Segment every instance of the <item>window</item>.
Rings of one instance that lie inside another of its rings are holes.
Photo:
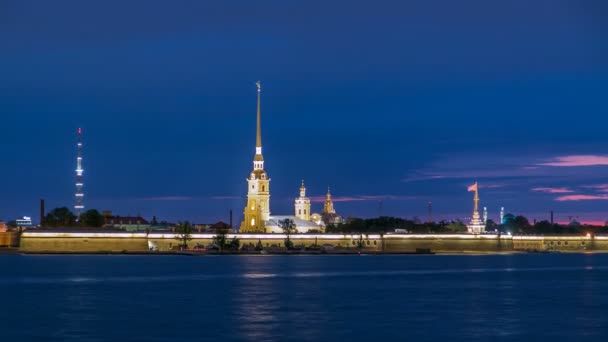
[[[265,191],[265,187],[266,186],[262,185],[262,191]]]
[[[299,209],[298,212],[299,215],[303,214],[302,213],[301,209]]]
[[[374,245],[377,245],[377,241],[375,239],[373,242]]]
[[[305,208],[304,210],[304,215],[306,215],[306,211],[307,212]]]
[[[255,218],[252,218],[251,221],[251,227],[255,226]]]

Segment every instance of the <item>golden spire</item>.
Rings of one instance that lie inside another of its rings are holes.
[[[256,148],[260,148],[262,147],[261,136],[261,107],[260,105],[261,83],[262,82],[258,81],[256,83],[258,92],[257,105],[257,121],[256,142]]]

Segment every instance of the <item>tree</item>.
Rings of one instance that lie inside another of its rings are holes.
[[[290,235],[296,232],[296,225],[294,221],[290,219],[287,218],[283,220],[279,220],[279,225],[282,229],[284,233],[287,236],[285,240],[285,246],[288,250],[289,249],[293,248],[293,243],[290,238]]]
[[[447,226],[446,228],[450,231],[456,233],[460,233],[465,232],[468,230],[467,226],[463,223],[459,221],[455,222],[453,222],[448,225]]]
[[[81,214],[80,219],[79,221],[82,226],[89,227],[102,227],[105,223],[105,219],[103,215],[98,211],[94,209],[91,209]]]
[[[220,251],[221,252],[227,244],[227,241],[226,232],[221,230],[216,233],[218,234],[213,237],[213,242],[214,244]]]
[[[492,232],[497,229],[498,226],[497,225],[493,220],[489,219],[486,221],[486,225],[485,230],[488,232]]]
[[[61,227],[61,226],[65,227],[74,226],[76,222],[76,216],[66,207],[59,207],[61,208],[56,208],[52,210],[45,216],[44,220],[45,226],[56,227]]]
[[[188,241],[192,240],[192,238],[193,226],[187,221],[183,222],[179,222],[175,229],[176,234],[175,239],[179,241],[180,242],[179,246],[185,250],[188,246]]]

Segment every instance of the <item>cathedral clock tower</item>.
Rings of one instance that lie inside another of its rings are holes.
[[[244,210],[244,220],[241,224],[240,229],[240,233],[265,233],[265,222],[269,219],[270,213],[270,209],[269,200],[270,196],[269,185],[270,180],[264,168],[264,161],[262,153],[261,130],[261,111],[260,106],[261,84],[258,80],[257,84],[257,118],[256,141],[256,150],[253,162],[253,170],[247,179],[248,187],[247,204]]]
[[[310,220],[310,211],[311,203],[310,199],[306,197],[306,188],[302,179],[300,190],[300,197],[296,198],[295,203],[295,216],[300,219],[308,221]]]

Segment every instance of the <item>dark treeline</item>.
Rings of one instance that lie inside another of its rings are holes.
[[[416,219],[407,219],[391,217],[381,217],[368,219],[349,218],[346,223],[337,225],[330,225],[326,227],[326,233],[386,233],[404,230],[410,233],[418,234],[439,233],[464,233],[468,230],[465,223],[458,221],[422,222]],[[527,235],[536,234],[540,235],[561,234],[577,235],[594,234],[608,234],[608,226],[594,226],[582,225],[575,221],[567,225],[553,224],[547,221],[540,221],[532,225],[527,218],[521,216],[505,215],[504,224],[496,224],[493,220],[488,220],[486,227],[486,232],[494,232],[509,233],[517,235]]]
[[[105,224],[105,220],[102,214],[97,210],[91,209],[81,214],[79,218],[66,207],[60,207],[52,210],[44,217],[44,221],[40,223],[44,227],[101,227]]]

